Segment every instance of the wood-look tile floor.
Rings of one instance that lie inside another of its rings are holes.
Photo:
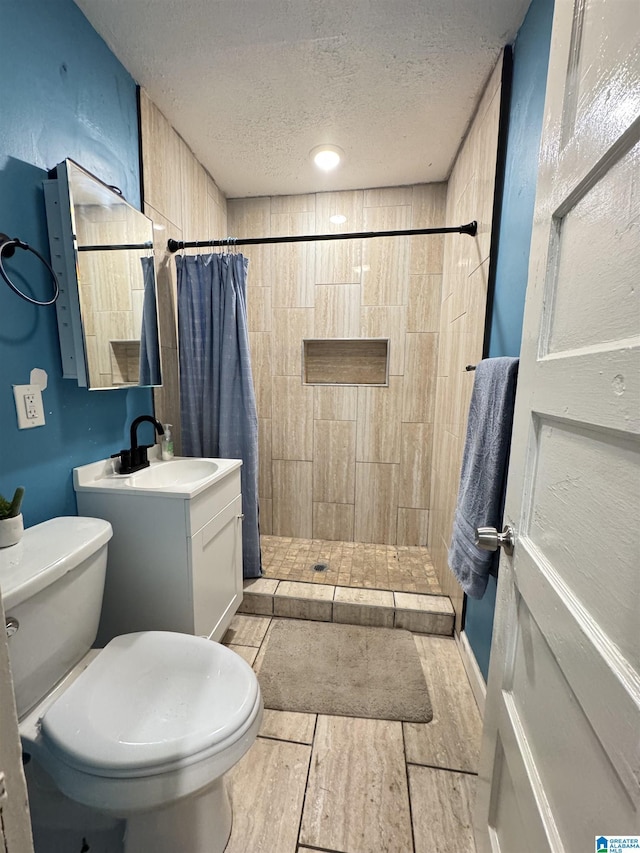
[[[303,581],[343,586],[409,592],[442,594],[428,549],[424,547],[399,546],[272,536],[262,535],[261,539],[263,571],[264,577],[282,580]],[[318,563],[328,566],[325,571],[313,570]]]
[[[430,724],[407,724],[399,722],[266,710],[258,740],[229,775],[233,812],[233,830],[225,853],[462,853],[476,853],[470,823],[478,761],[481,721],[454,638],[414,635],[431,695],[434,717]],[[236,615],[223,641],[259,670],[269,632],[276,619],[262,616]]]

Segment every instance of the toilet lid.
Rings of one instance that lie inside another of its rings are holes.
[[[187,759],[232,738],[249,718],[258,700],[259,688],[255,674],[242,658],[222,645],[203,638],[169,632],[143,632],[120,636],[111,641],[45,713],[41,722],[41,733],[49,749],[66,763],[97,775],[118,775],[132,769],[142,770]]]

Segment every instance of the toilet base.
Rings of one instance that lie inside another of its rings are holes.
[[[186,853],[223,853],[230,837],[232,822],[231,804],[223,776],[198,794],[185,798],[158,810],[132,815],[126,821],[124,853],[175,853],[180,850]]]
[[[161,809],[129,815],[126,819],[119,819],[71,800],[60,792],[52,779],[33,759],[25,766],[31,813],[31,819],[36,853],[66,853],[83,849],[86,842],[92,853],[223,853],[229,840],[232,824],[231,803],[223,776],[197,794],[177,801]]]
[[[57,787],[52,779],[35,760],[29,760],[24,769],[27,784],[32,831],[35,853],[75,853],[87,845],[91,853],[123,853],[123,841],[125,821],[84,806],[66,797]]]

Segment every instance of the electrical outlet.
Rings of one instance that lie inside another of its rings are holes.
[[[13,388],[19,429],[32,428],[46,424],[43,407],[41,390],[39,386],[31,385],[15,385]]]
[[[37,418],[36,398],[36,394],[24,394],[24,402],[26,411],[26,415],[27,419],[32,420]]]

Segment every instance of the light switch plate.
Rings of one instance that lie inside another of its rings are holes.
[[[19,429],[25,429],[45,425],[45,417],[43,408],[42,395],[40,386],[34,385],[14,385],[13,388]]]

